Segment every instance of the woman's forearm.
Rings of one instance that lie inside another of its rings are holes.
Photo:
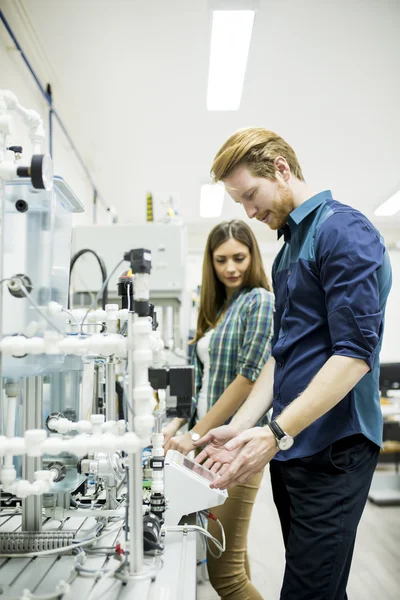
[[[195,426],[192,430],[202,436],[211,429],[224,424],[238,409],[249,395],[253,387],[254,383],[241,375],[237,375],[235,379],[226,389],[215,404],[199,422]]]
[[[268,411],[271,408],[273,399],[273,389],[275,362],[274,358],[271,356],[264,366],[249,397],[234,417],[231,424],[242,431],[254,427],[258,422]]]

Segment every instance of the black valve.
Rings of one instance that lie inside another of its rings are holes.
[[[22,146],[11,146],[6,149],[15,153],[15,155],[19,154],[20,155],[22,154],[23,150]]]

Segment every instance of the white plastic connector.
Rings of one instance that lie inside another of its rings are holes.
[[[94,414],[90,415],[90,422],[92,426],[92,431],[93,435],[101,433],[102,429],[102,425],[104,424],[105,420],[105,416],[101,414]]]
[[[4,489],[4,491],[7,491],[7,489],[16,479],[16,471],[14,467],[10,467],[3,467],[0,472],[0,480],[3,485]]]
[[[98,309],[90,312],[89,313],[87,317],[88,322],[90,323],[105,322],[107,318],[107,314],[105,310]]]
[[[59,345],[63,338],[57,332],[51,331],[44,331],[44,350],[45,354],[50,355],[56,355],[60,354]]]
[[[118,304],[107,304],[105,307],[106,315],[107,331],[110,333],[116,333],[117,331],[117,324],[119,307]]]
[[[154,425],[154,418],[152,414],[147,414],[140,416],[136,416],[134,419],[134,427],[135,431],[140,438],[146,441],[150,440],[151,435]]]
[[[35,430],[29,430],[25,431],[24,435],[26,454],[31,457],[40,457],[42,454],[42,443],[46,440],[47,436],[46,431],[37,429]]]
[[[63,309],[62,305],[54,301],[50,301],[47,306],[47,310],[50,316],[61,314],[61,313]]]

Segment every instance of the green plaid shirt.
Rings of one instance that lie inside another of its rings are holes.
[[[210,370],[207,399],[208,403],[208,411],[215,404],[225,390],[239,374],[254,382],[258,377],[264,365],[270,356],[273,327],[274,295],[263,288],[250,289],[246,288],[237,293],[223,319],[217,326],[211,335],[209,344]],[[197,355],[197,344],[195,344],[193,358],[195,382],[195,408],[196,408],[203,377],[203,365]]]

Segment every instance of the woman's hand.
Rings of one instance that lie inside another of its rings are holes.
[[[162,432],[164,435],[164,454],[171,448],[171,439],[176,435],[177,431],[181,428],[182,424],[182,420],[177,418],[176,418],[171,421],[163,428]]]
[[[171,438],[170,443],[169,441],[168,449],[176,450],[185,455],[186,455],[190,452],[195,449],[190,433],[186,433],[186,434],[178,436]]]

